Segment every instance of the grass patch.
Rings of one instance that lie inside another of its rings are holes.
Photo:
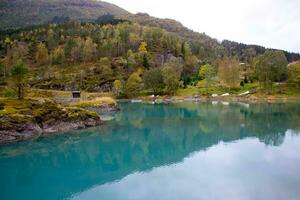
[[[201,94],[201,91],[199,90],[200,89],[194,86],[188,86],[187,88],[179,89],[177,90],[175,95],[181,97],[189,97]]]
[[[72,103],[71,106],[81,107],[83,108],[92,107],[96,107],[100,106],[104,104],[112,105],[116,105],[116,103],[115,99],[114,99],[110,97],[99,97],[101,98],[97,98],[93,100],[81,101],[76,103]]]

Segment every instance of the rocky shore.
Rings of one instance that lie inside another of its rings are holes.
[[[189,102],[205,102],[222,101],[235,102],[256,103],[266,103],[287,102],[299,102],[300,100],[300,96],[295,96],[273,95],[262,95],[246,94],[248,95],[239,96],[233,95],[219,96],[203,96],[197,95],[189,97],[166,96],[145,96],[134,99],[122,99],[118,100],[118,102],[147,103],[155,104],[164,103],[168,103]]]
[[[36,137],[43,135],[52,134],[58,132],[66,132],[71,130],[80,129],[88,127],[100,125],[102,122],[98,114],[94,112],[82,108],[74,107],[65,107],[49,99],[26,99],[22,100],[8,99],[1,98],[0,101],[0,143],[7,143],[30,139]]]

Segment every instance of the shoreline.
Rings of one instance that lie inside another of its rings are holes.
[[[231,96],[221,97],[223,96],[214,97],[200,96],[197,95],[189,97],[169,96],[160,96],[156,97],[148,96],[142,96],[130,99],[118,99],[117,102],[126,102],[139,103],[140,101],[144,102],[153,103],[170,103],[191,102],[209,102],[220,101],[248,103],[295,103],[300,102],[300,96],[294,96],[272,95],[263,95],[259,96],[255,95],[239,96]]]
[[[83,129],[102,125],[105,121],[101,120],[101,115],[110,112],[116,112],[120,110],[118,106],[112,107],[108,105],[104,105],[103,107],[93,108],[93,107],[77,110],[73,115],[78,112],[85,115],[85,117],[48,119],[48,120],[39,121],[26,113],[24,119],[14,115],[15,114],[9,114],[0,116],[1,123],[9,123],[13,126],[7,127],[4,125],[0,125],[0,145],[9,144],[32,139],[43,135],[62,134],[74,130]],[[183,103],[181,102],[200,103],[209,102],[215,104],[221,103],[226,106],[230,103],[282,103],[300,103],[300,97],[293,96],[273,95],[258,96],[251,94],[252,95],[241,96],[231,96],[221,97],[223,96],[213,97],[201,96],[197,95],[190,97],[168,96],[143,96],[131,99],[118,99],[117,102],[143,103],[156,104]],[[97,114],[97,116],[90,115],[93,113]],[[62,113],[67,112],[63,108]],[[69,112],[66,116],[69,116]]]
[[[0,130],[0,146],[2,145],[11,144],[23,141],[25,141],[40,137],[41,136],[53,135],[58,134],[64,134],[70,131],[84,129],[86,128],[99,126],[103,124],[103,120],[87,119],[89,120],[72,122],[58,121],[46,127],[41,127],[37,124],[32,123],[23,125],[25,129],[20,132],[15,130],[3,130],[5,131]]]

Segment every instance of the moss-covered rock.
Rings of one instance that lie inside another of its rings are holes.
[[[91,111],[76,107],[65,107],[50,99],[27,99],[21,100],[5,98],[0,98],[0,143],[5,142],[21,140],[33,137],[42,134],[46,134],[61,131],[65,131],[99,125],[101,123],[100,118],[96,112],[91,112]]]

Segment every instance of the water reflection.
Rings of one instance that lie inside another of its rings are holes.
[[[135,187],[129,188],[134,184],[142,185],[148,181],[159,181],[159,187],[162,183],[158,177],[165,177],[171,188],[176,189],[176,183],[180,180],[184,180],[188,187],[207,183],[207,188],[211,179],[208,175],[227,180],[221,174],[225,172],[247,178],[254,173],[246,175],[240,170],[257,171],[262,168],[262,172],[271,171],[275,173],[283,171],[280,167],[270,166],[269,170],[261,165],[255,165],[259,160],[258,156],[266,151],[265,146],[287,148],[286,152],[293,151],[299,152],[287,161],[296,162],[284,167],[289,170],[300,164],[299,153],[300,140],[298,138],[300,123],[300,104],[257,104],[245,105],[236,103],[232,104],[179,103],[167,105],[129,104],[122,104],[122,111],[116,115],[114,120],[107,122],[105,126],[81,131],[77,131],[73,134],[40,138],[33,141],[4,146],[0,147],[0,199],[63,199],[72,197],[79,198],[95,199],[93,195],[97,195],[103,199],[119,198],[114,195],[127,195],[127,199],[139,198],[133,195]],[[285,147],[284,143],[287,129],[293,143],[298,144],[291,147]],[[139,189],[145,193],[139,197],[147,199],[152,190],[146,186]],[[218,166],[226,167],[226,162],[235,159],[232,168],[224,169],[218,168]],[[300,177],[292,175],[294,183],[300,184]],[[178,197],[186,192],[183,187],[179,189]],[[251,162],[246,162],[242,159],[245,155],[249,156]],[[197,197],[201,194],[199,190],[195,190],[195,194],[189,197]],[[171,199],[173,194],[168,190],[169,196],[164,199]],[[207,172],[205,178],[199,171]],[[212,191],[208,188],[202,191],[208,193]],[[228,150],[235,156],[228,156]],[[274,150],[272,156],[278,155]],[[246,192],[252,192],[249,187]],[[198,170],[191,166],[198,166]],[[209,168],[219,169],[214,171]],[[161,194],[156,189],[156,194]],[[193,177],[197,179],[195,184]],[[256,184],[254,179],[251,183]],[[120,187],[127,190],[122,191]]]

